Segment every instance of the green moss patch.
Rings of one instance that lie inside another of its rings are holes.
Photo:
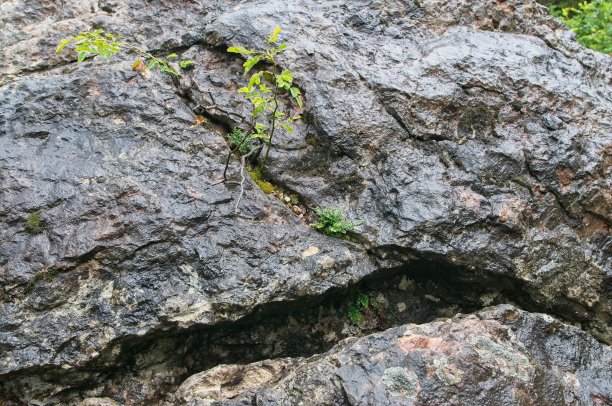
[[[27,219],[24,227],[25,231],[31,234],[41,234],[44,230],[44,224],[38,211],[37,211],[30,214]]]

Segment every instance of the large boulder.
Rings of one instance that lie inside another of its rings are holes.
[[[324,239],[278,200],[263,193],[248,179],[246,190],[236,211],[240,187],[233,183],[221,183],[227,148],[222,131],[214,125],[194,126],[195,115],[179,95],[171,80],[161,77],[147,81],[131,73],[129,55],[115,64],[90,63],[28,73],[22,71],[42,69],[34,59],[7,77],[0,91],[0,181],[2,185],[0,256],[1,299],[0,310],[0,375],[26,370],[32,375],[55,370],[66,374],[107,352],[111,365],[126,337],[140,337],[161,331],[236,319],[261,304],[317,294],[358,280],[375,269],[362,246],[338,239]],[[128,21],[134,31],[149,24],[137,21],[155,16],[169,26],[167,13],[178,11],[165,5],[128,5],[113,9],[119,14],[116,30],[121,33]],[[50,21],[50,15],[61,20],[66,10],[28,3],[23,13],[32,19],[38,15],[30,8],[41,9],[38,29],[53,39],[71,33],[65,25]],[[99,13],[82,15],[77,26],[83,29],[101,17]],[[10,10],[11,2],[1,5],[19,16],[21,2],[12,2],[16,10]],[[4,38],[4,43],[15,41],[18,48],[21,38],[18,34]],[[188,27],[172,34],[175,38],[186,38]],[[36,393],[42,396],[51,392],[44,386]],[[54,46],[46,46],[45,55],[53,55]],[[38,230],[28,226],[38,217]],[[206,11],[197,20],[203,25]],[[160,40],[153,31],[149,37]]]
[[[276,359],[245,365],[220,365],[213,369],[192,376],[182,384],[176,393],[175,403],[193,406],[214,405],[429,405],[543,405],[604,405],[612,400],[612,350],[578,329],[564,325],[547,315],[526,313],[510,306],[501,306],[484,310],[472,315],[421,325],[405,325],[359,339],[344,340],[328,352],[308,359]]]
[[[431,258],[473,270],[511,276],[524,282],[534,297],[557,311],[587,324],[598,337],[610,341],[612,261],[609,226],[612,213],[611,170],[612,127],[610,122],[612,65],[609,56],[583,50],[572,55],[558,21],[548,15],[545,8],[529,1],[393,2],[356,1],[345,4],[293,1],[243,6],[223,15],[207,26],[207,40],[215,45],[236,44],[255,47],[275,23],[287,27],[286,42],[293,45],[282,62],[293,70],[306,94],[308,125],[298,137],[288,134],[269,167],[271,176],[300,194],[311,206],[348,204],[353,214],[366,222],[361,232],[380,268],[405,265],[406,257]],[[205,74],[201,73],[195,80],[206,90]]]
[[[199,1],[52,2],[8,0],[0,4],[0,183],[0,399],[18,403],[114,396],[125,404],[144,402],[154,384],[117,388],[122,373],[104,382],[115,371],[130,369],[137,376],[144,363],[144,347],[175,348],[176,338],[187,334],[190,348],[197,348],[201,329],[231,325],[260,308],[290,301],[302,303],[386,270],[437,269],[473,282],[502,280],[515,288],[514,302],[562,317],[609,344],[611,304],[611,114],[610,57],[580,48],[563,26],[534,1],[463,0],[314,2],[305,0],[214,3]],[[227,146],[224,133],[248,120],[248,107],[234,92],[244,83],[240,60],[224,52],[227,45],[259,46],[276,24],[284,28],[282,40],[290,46],[280,63],[292,69],[306,98],[305,121],[291,134],[279,133],[264,175],[299,200],[299,215],[245,177],[233,159],[228,182],[222,182]],[[58,40],[66,35],[99,26],[162,55],[176,51],[196,64],[177,81],[157,74],[148,80],[131,71],[132,55],[120,55],[110,64],[95,60],[76,66],[73,55],[53,53]],[[353,242],[325,236],[308,227],[312,206],[350,206],[349,215],[364,220]],[[168,392],[180,376],[168,371],[160,390]],[[196,126],[195,115],[205,115],[209,122]],[[180,377],[204,365],[196,363],[182,371]]]

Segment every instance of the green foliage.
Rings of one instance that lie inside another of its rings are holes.
[[[347,314],[352,323],[358,326],[363,322],[363,316],[360,309],[356,307],[352,306],[350,306],[347,311]]]
[[[180,76],[178,72],[168,64],[168,60],[154,57],[150,57],[147,63],[147,69],[151,70],[154,69],[158,69],[160,72],[167,73],[176,77]]]
[[[234,128],[228,135],[230,146],[233,149],[238,148],[238,151],[243,155],[248,153],[252,148],[253,144],[252,139],[247,137],[242,130],[238,128]]]
[[[287,132],[293,132],[292,124],[302,118],[299,114],[291,112],[291,107],[286,111],[280,111],[279,96],[284,95],[290,96],[300,110],[303,106],[303,102],[300,89],[293,84],[294,80],[292,73],[288,70],[281,69],[277,64],[276,57],[288,48],[285,43],[277,44],[282,27],[276,27],[268,39],[263,41],[265,46],[263,50],[248,49],[240,46],[232,46],[227,49],[228,52],[240,54],[247,58],[243,64],[245,76],[250,73],[260,62],[267,64],[267,69],[262,69],[252,74],[249,79],[248,85],[236,90],[252,104],[252,128],[249,132],[248,136],[254,139],[260,139],[267,145],[262,165],[265,165],[275,132],[278,127],[282,127]]]
[[[194,62],[195,61],[187,60],[181,60],[179,63],[179,67],[184,70],[188,70],[193,68]]]
[[[363,320],[363,312],[368,309],[369,309],[372,303],[369,296],[363,293],[359,293],[348,308],[347,310],[347,314],[352,323],[358,326],[362,324]]]
[[[39,212],[37,211],[30,214],[27,219],[24,227],[26,232],[33,234],[38,234],[44,232],[44,225]]]
[[[81,63],[87,58],[91,56],[100,56],[108,62],[110,62],[112,54],[119,53],[121,46],[119,41],[119,37],[109,33],[105,33],[101,28],[97,30],[86,32],[81,32],[75,37],[70,36],[61,40],[55,52],[60,52],[66,47],[72,43],[77,53],[77,62]]]
[[[345,217],[346,207],[339,207],[337,208],[315,208],[314,211],[319,218],[317,222],[310,224],[313,228],[321,230],[327,235],[341,237],[352,231],[357,226],[364,223],[360,220],[347,220]]]
[[[179,56],[174,53],[167,55],[166,59],[157,57],[146,51],[121,40],[120,36],[104,32],[101,28],[93,31],[80,32],[77,36],[69,36],[59,41],[56,51],[59,53],[69,46],[73,47],[77,55],[77,63],[83,63],[87,58],[94,57],[92,58],[100,57],[109,63],[113,54],[116,54],[125,49],[136,53],[144,60],[138,59],[133,64],[132,69],[138,72],[144,77],[148,77],[149,70],[156,69],[163,73],[167,73],[175,77],[179,77],[179,73],[169,64],[168,59],[175,59]],[[183,60],[179,62],[180,69],[187,69],[193,65],[193,61]]]
[[[579,0],[542,0],[537,2],[545,5],[549,7],[556,7],[560,8],[569,7],[575,7],[581,1]]]
[[[587,47],[608,54],[612,54],[612,1],[608,0],[593,0],[589,2],[585,1],[580,3],[575,7],[566,7],[562,8],[552,5],[550,8],[551,14],[559,18],[576,32],[578,42]]]

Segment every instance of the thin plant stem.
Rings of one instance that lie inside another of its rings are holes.
[[[269,141],[268,139],[268,144],[266,147],[266,151],[262,163],[262,167],[265,167],[270,149],[272,145],[272,142],[275,130],[276,119],[276,115],[278,108],[278,93],[279,89],[277,79],[276,81],[275,64],[273,67],[273,76],[275,83],[274,99],[275,107],[272,116],[272,120]]]

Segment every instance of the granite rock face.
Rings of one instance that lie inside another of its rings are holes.
[[[297,1],[279,5],[244,7],[221,16],[207,27],[207,37],[216,44],[256,45],[262,35],[249,29],[251,21],[264,21],[280,13],[277,23],[292,28],[286,42],[294,44],[285,63],[302,79],[307,101],[310,127],[301,146],[292,135],[269,168],[273,175],[317,206],[347,203],[355,215],[366,221],[362,230],[382,268],[404,263],[404,256],[441,257],[455,265],[481,271],[513,276],[524,281],[541,301],[560,307],[585,321],[597,319],[592,326],[600,337],[609,337],[611,257],[610,253],[611,175],[610,159],[611,63],[607,55],[567,56],[562,40],[549,39],[557,21],[545,16],[546,10],[533,3],[461,2],[364,2],[311,4]],[[466,17],[474,7],[494,19],[496,14],[507,15],[496,29],[475,17]],[[505,32],[515,23],[519,33],[546,32],[544,38]],[[524,22],[533,15],[537,26]]]
[[[359,339],[348,339],[341,342],[327,353],[307,359],[279,359],[244,365],[222,365],[191,377],[181,385],[176,394],[176,404],[197,405],[420,405],[440,404],[447,405],[604,405],[612,399],[612,351],[582,331],[565,325],[547,315],[526,313],[507,304],[468,315],[422,325],[405,325]]]
[[[235,2],[173,1],[77,2],[8,0],[0,4],[0,340],[0,399],[15,403],[109,402],[145,403],[149,386],[117,388],[120,378],[102,382],[151,342],[160,343],[190,333],[190,348],[196,348],[199,330],[235,322],[263,306],[317,297],[388,269],[413,268],[425,263],[476,282],[485,277],[509,280],[525,299],[516,303],[576,323],[602,342],[611,342],[612,245],[611,241],[612,67],[610,57],[580,48],[563,26],[534,1],[459,0],[317,2],[304,0]],[[300,218],[272,195],[265,195],[247,176],[245,193],[238,205],[240,173],[235,159],[230,167],[230,182],[221,183],[227,149],[225,133],[248,118],[248,108],[234,93],[243,83],[241,60],[225,53],[227,45],[257,46],[276,24],[284,27],[283,39],[290,47],[280,63],[292,69],[306,99],[305,120],[292,134],[280,134],[267,167],[266,178],[299,197],[302,207],[348,205],[351,216],[364,220],[355,243],[324,236],[309,228],[310,211]],[[131,71],[132,55],[120,55],[111,65],[95,60],[77,66],[69,53],[54,54],[56,42],[68,34],[99,26],[162,54],[175,52],[197,64],[176,81],[158,74],[147,80]],[[517,389],[508,402],[545,393],[571,404],[569,381],[558,387],[546,360],[520,351],[533,368],[519,369],[522,377],[544,376],[538,389],[511,375],[505,385]],[[492,329],[470,335],[465,320],[443,324],[474,339],[460,348],[477,347],[477,334],[489,340]],[[397,330],[363,339],[388,345]],[[523,339],[512,338],[503,350],[516,349]],[[572,395],[584,403],[591,386]],[[501,283],[489,296],[504,299]],[[208,122],[194,126],[194,116],[203,114]],[[568,336],[586,338],[578,330]]]

